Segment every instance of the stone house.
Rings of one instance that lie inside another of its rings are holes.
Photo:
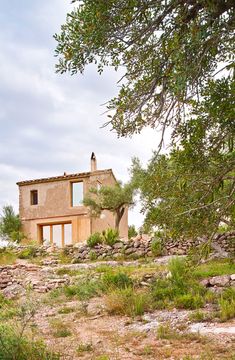
[[[39,243],[54,244],[60,247],[70,244],[75,244],[79,242],[84,242],[92,233],[103,230],[110,227],[114,228],[115,220],[114,214],[108,211],[103,211],[99,218],[91,217],[89,209],[82,204],[83,197],[88,192],[90,188],[99,187],[103,185],[107,186],[111,186],[116,183],[116,179],[111,169],[102,170],[98,170],[96,158],[94,153],[92,153],[91,160],[91,167],[89,172],[70,174],[65,174],[58,176],[18,182],[19,190],[19,213],[23,228],[28,240],[35,240]],[[128,211],[127,207],[121,220],[119,232],[121,237],[128,237]]]

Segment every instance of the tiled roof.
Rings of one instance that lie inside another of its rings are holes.
[[[105,173],[112,173],[113,175],[112,169],[107,169],[103,170],[98,170],[91,172],[87,172],[70,174],[66,174],[58,176],[43,178],[38,179],[28,180],[17,182],[17,185],[21,186],[26,185],[41,183],[59,181],[73,179],[88,177],[92,175],[97,175]]]

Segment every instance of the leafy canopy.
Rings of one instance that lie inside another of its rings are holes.
[[[133,199],[134,189],[132,184],[127,184],[123,185],[119,182],[112,186],[101,186],[100,189],[95,188],[91,188],[89,192],[85,197],[83,201],[84,205],[90,207],[91,213],[94,216],[99,216],[103,210],[108,210],[114,213],[116,217],[116,228],[118,229],[120,221],[122,217],[127,206],[133,205]]]
[[[181,140],[168,155],[159,155],[155,153],[149,163],[147,169],[143,169],[138,160],[133,160],[132,171],[133,181],[140,190],[143,210],[146,214],[145,225],[149,228],[156,226],[169,232],[171,236],[186,235],[192,237],[199,235],[211,235],[216,231],[221,223],[225,223],[229,227],[235,227],[235,150],[234,145],[235,133],[234,118],[235,90],[234,83],[227,78],[209,82],[203,94],[204,98],[199,104],[195,103],[189,121],[180,126]]]
[[[57,42],[56,54],[59,58],[57,66],[57,71],[62,73],[68,71],[74,74],[78,72],[83,73],[86,66],[90,63],[96,63],[100,74],[107,65],[117,68],[125,68],[124,81],[121,86],[118,96],[110,101],[108,108],[115,111],[110,121],[112,126],[120,136],[130,135],[139,131],[147,125],[154,127],[160,124],[163,130],[169,125],[176,128],[185,116],[185,105],[190,106],[190,99],[200,96],[201,90],[216,73],[223,67],[228,71],[234,68],[234,30],[235,20],[234,9],[235,5],[233,0],[224,1],[220,0],[166,0],[110,0],[73,0],[77,5],[72,12],[67,15],[66,23],[62,25],[60,34],[54,35]]]

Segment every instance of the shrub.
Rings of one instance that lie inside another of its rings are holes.
[[[112,246],[118,241],[119,237],[119,233],[117,229],[107,228],[109,229],[107,229],[102,233],[103,235],[104,241],[107,245]]]
[[[39,341],[33,341],[22,335],[22,332],[18,332],[11,327],[4,325],[0,325],[0,340],[1,344],[0,349],[0,359],[9,360],[27,360],[31,359],[38,360],[59,360],[60,358],[59,354],[53,353],[46,349],[46,347],[43,342]]]
[[[151,245],[151,250],[154,256],[161,256],[162,254],[162,244],[160,239],[155,238],[155,239],[152,240]]]
[[[36,257],[37,252],[37,248],[33,246],[29,246],[31,247],[28,247],[24,249],[19,253],[18,257],[21,259],[28,259]]]
[[[137,232],[134,225],[130,225],[129,227],[128,225],[128,239],[130,239],[136,236],[137,236],[138,233]]]
[[[72,333],[70,329],[69,330],[69,326],[60,320],[56,319],[53,319],[55,320],[51,321],[51,325],[53,329],[53,336],[57,338],[63,337],[67,337],[72,335]]]
[[[67,297],[71,297],[76,296],[80,300],[87,300],[97,295],[98,295],[100,289],[100,285],[98,281],[94,281],[87,279],[88,280],[84,279],[80,281],[73,285],[66,286],[62,289]]]
[[[197,309],[203,306],[204,305],[204,301],[202,296],[198,294],[194,295],[190,293],[186,294],[185,294],[178,297],[175,302],[177,307],[179,308],[188,309]]]
[[[218,302],[219,304],[219,316],[221,320],[221,321],[225,321],[231,319],[235,317],[235,289],[233,288],[227,288],[222,294]]]
[[[127,315],[133,317],[139,315],[143,315],[145,311],[151,310],[152,303],[150,295],[146,293],[142,292],[135,292],[133,288],[129,287],[124,289],[116,289],[106,296],[105,301],[108,313],[116,315]]]
[[[95,261],[97,259],[97,255],[96,252],[91,250],[89,253],[89,258],[91,261]]]
[[[107,291],[107,289],[112,288],[117,288],[121,289],[132,286],[133,284],[133,282],[131,278],[126,274],[121,272],[115,273],[108,272],[103,275],[101,280],[102,282],[102,287],[104,291]]]
[[[103,242],[103,238],[101,233],[97,232],[91,235],[90,236],[87,241],[87,245],[92,248],[99,244]]]
[[[0,265],[5,265],[12,264],[16,261],[17,257],[15,253],[9,249],[5,248],[1,249],[0,250]]]

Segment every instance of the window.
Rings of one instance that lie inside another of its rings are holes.
[[[72,206],[80,206],[82,205],[83,197],[83,182],[75,182],[71,184],[72,188]]]
[[[97,182],[97,190],[99,191],[101,188],[102,184],[98,181]]]
[[[31,205],[37,205],[38,203],[38,191],[36,190],[32,190],[30,193],[30,199]]]

